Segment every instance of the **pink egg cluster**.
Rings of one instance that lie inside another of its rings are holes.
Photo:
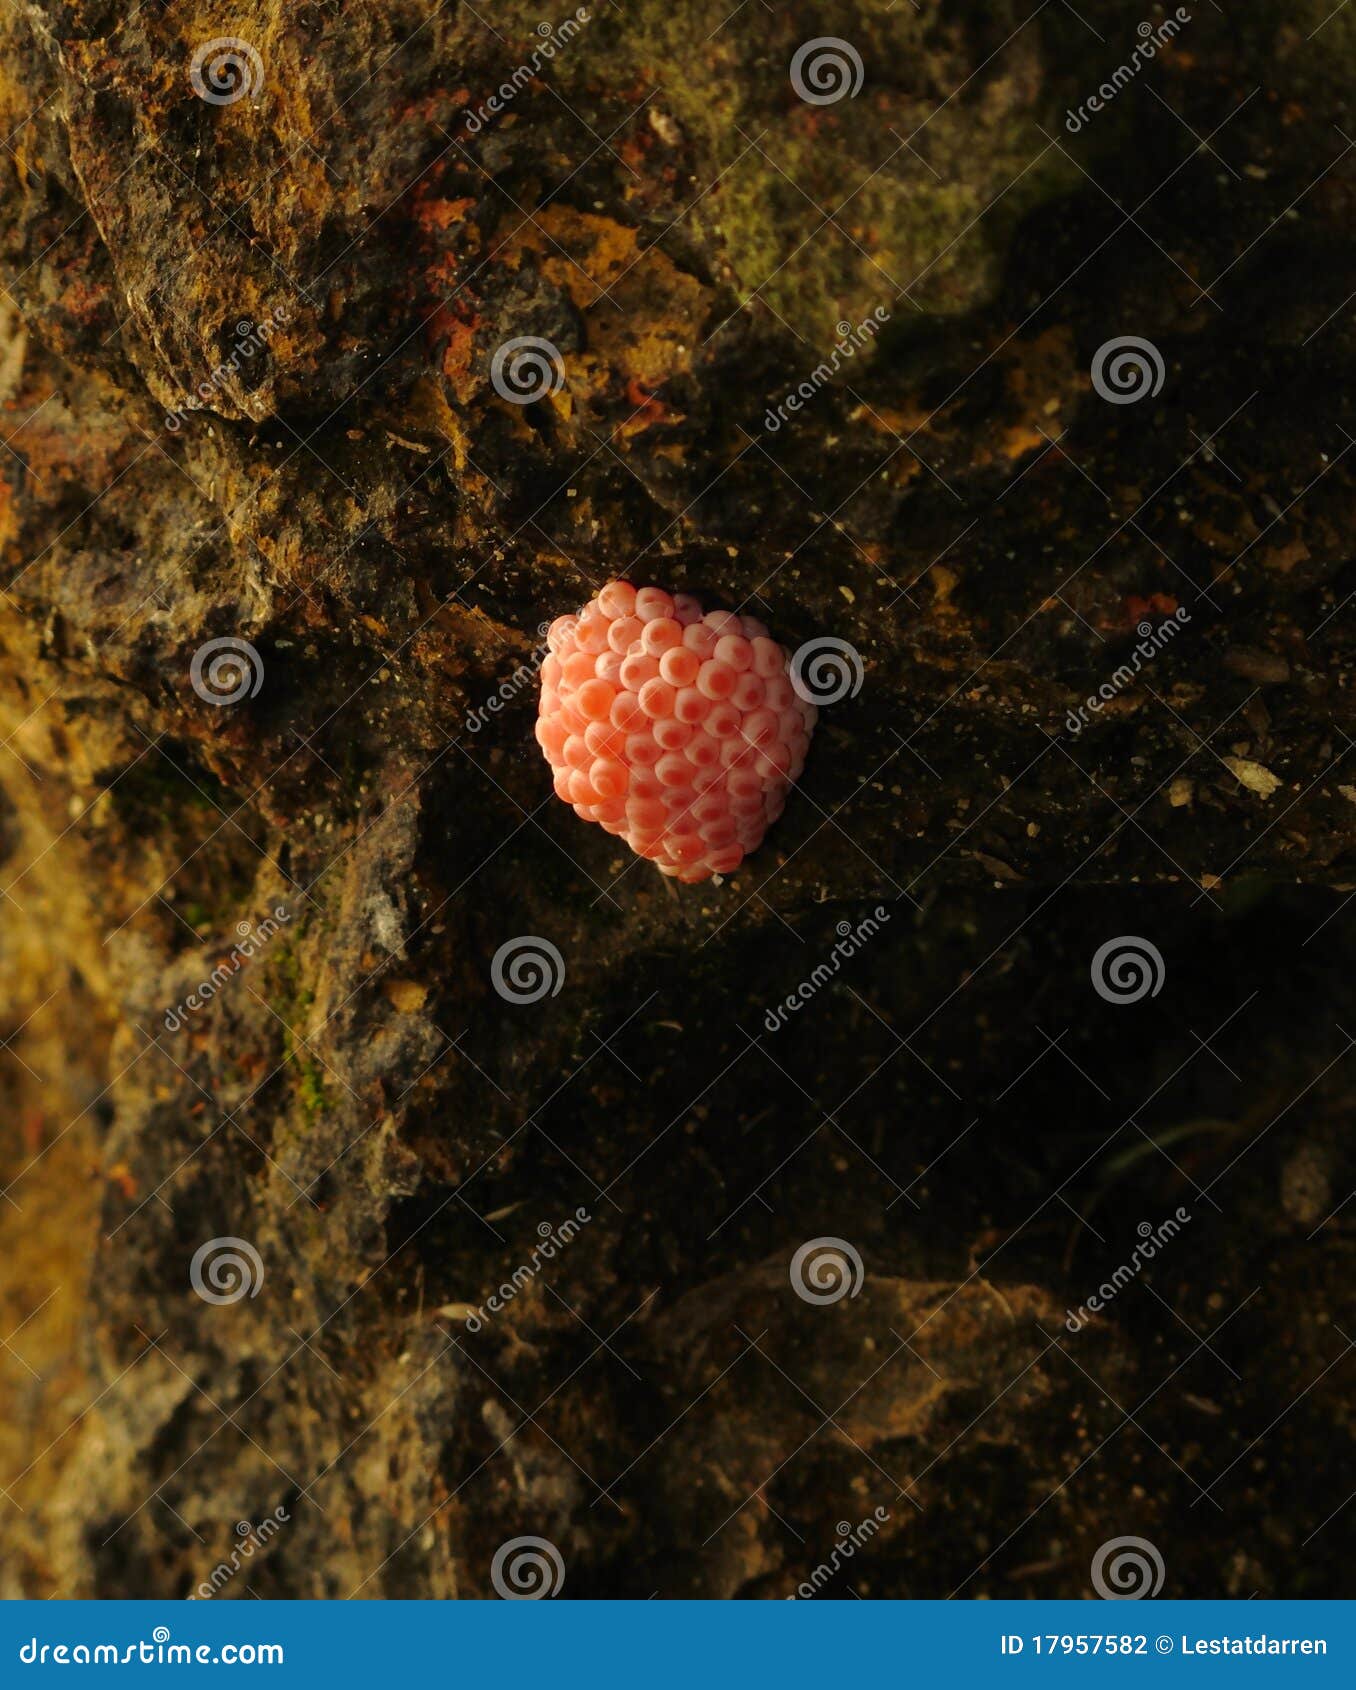
[[[550,626],[535,735],[553,769],[556,793],[586,819],[619,836],[666,874],[690,883],[733,872],[783,811],[787,789],[801,773],[818,711],[792,688],[786,650],[753,618],[723,611],[705,612],[694,597],[613,580],[577,614],[560,617]]]

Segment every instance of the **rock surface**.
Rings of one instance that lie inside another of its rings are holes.
[[[503,1543],[536,1534],[559,1546],[567,1595],[789,1596],[830,1563],[824,1595],[1084,1595],[1097,1546],[1119,1535],[1158,1537],[1172,1595],[1347,1595],[1336,1540],[1352,1478],[1351,890],[1356,887],[1352,677],[1356,16],[1319,4],[1200,9],[1152,62],[1119,82],[1143,9],[934,4],[602,6],[573,32],[525,4],[244,5],[231,12],[242,98],[204,99],[218,14],[121,0],[32,0],[0,11],[0,561],[0,1163],[6,1272],[0,1292],[0,1594],[132,1596],[264,1596],[482,1596]],[[621,573],[762,616],[787,642],[840,641],[851,660],[777,834],[729,881],[676,891],[556,803],[531,733],[540,627]],[[787,67],[817,37],[851,45],[863,85],[830,105],[800,98]],[[1094,953],[1125,934],[1153,943],[1159,988],[1127,1005],[1093,989]],[[830,1237],[861,1259],[857,1293],[807,1303],[791,1282],[797,1250]],[[527,405],[495,383],[496,354],[525,336],[548,345],[549,392]],[[547,992],[526,1003],[495,990],[494,958],[524,935],[538,941]],[[1084,1326],[1075,1312],[1179,1209],[1191,1218]],[[1147,341],[1150,394],[1107,399],[1108,345]],[[252,1293],[227,1301],[199,1252],[225,1239]]]

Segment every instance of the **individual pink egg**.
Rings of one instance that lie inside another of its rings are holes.
[[[638,731],[643,725],[646,719],[640,707],[638,698],[634,692],[626,691],[618,694],[613,700],[610,713],[611,724],[619,730],[627,733]]]
[[[661,589],[647,586],[636,593],[635,613],[644,621],[673,617],[674,602],[670,595]]]
[[[704,721],[704,727],[714,738],[723,739],[737,736],[742,723],[742,715],[733,703],[728,701],[713,705],[709,710]]]
[[[696,683],[698,691],[714,702],[731,698],[737,679],[737,672],[732,668],[715,657],[700,665]]]
[[[594,655],[580,650],[572,650],[564,658],[561,664],[561,685],[567,688],[576,688],[596,675],[596,660]]]
[[[630,652],[623,660],[621,668],[621,680],[623,687],[630,691],[639,693],[647,682],[659,677],[659,662],[657,658],[644,652],[638,647]]]
[[[760,635],[751,641],[752,663],[754,673],[765,680],[784,671],[785,664],[785,655],[782,647],[771,639]]]
[[[691,724],[699,723],[707,716],[711,709],[711,701],[698,691],[695,686],[685,686],[678,689],[675,698],[675,715],[678,720]]]
[[[607,636],[609,645],[614,652],[625,657],[635,642],[640,639],[645,625],[639,618],[633,615],[627,615],[610,622]]]
[[[606,757],[623,761],[626,736],[609,724],[598,722],[591,722],[586,728],[583,736],[588,750],[596,757]]]
[[[718,610],[707,613],[703,619],[706,625],[711,628],[717,638],[728,635],[737,635],[741,633],[741,625],[738,615],[728,611]]]
[[[624,761],[638,768],[648,768],[657,764],[663,752],[652,734],[641,732],[627,736],[624,748]]]
[[[724,635],[718,639],[714,655],[717,660],[740,674],[752,666],[752,650],[751,643],[741,635]]]
[[[621,580],[614,580],[606,585],[599,593],[596,602],[603,615],[612,620],[627,618],[633,614],[637,596],[635,588],[628,582]]]
[[[606,649],[608,634],[608,621],[595,606],[580,614],[575,633],[575,640],[580,650],[594,654]]]
[[[647,654],[658,657],[673,648],[681,646],[683,635],[682,625],[672,617],[659,617],[644,623],[641,644]]]
[[[660,678],[656,677],[644,683],[639,694],[639,700],[643,713],[653,719],[673,716],[676,698],[676,689]]]
[[[589,722],[604,722],[610,719],[611,706],[616,694],[615,688],[603,679],[595,678],[583,683],[577,691],[574,702],[580,714]]]
[[[558,766],[563,762],[564,745],[568,736],[563,726],[554,717],[549,715],[539,718],[534,734],[551,764]]]
[[[676,716],[655,718],[651,724],[651,731],[656,744],[664,751],[678,751],[688,747],[697,731],[693,726],[678,720]]]
[[[738,710],[744,713],[755,711],[764,703],[765,691],[763,681],[751,671],[740,674],[730,700]],[[605,658],[600,658],[600,673]]]
[[[594,761],[589,772],[590,783],[604,800],[623,797],[627,791],[629,772],[623,762],[599,758]]]
[[[660,677],[678,689],[692,686],[696,680],[702,663],[694,651],[680,644],[663,651],[660,661]]]

